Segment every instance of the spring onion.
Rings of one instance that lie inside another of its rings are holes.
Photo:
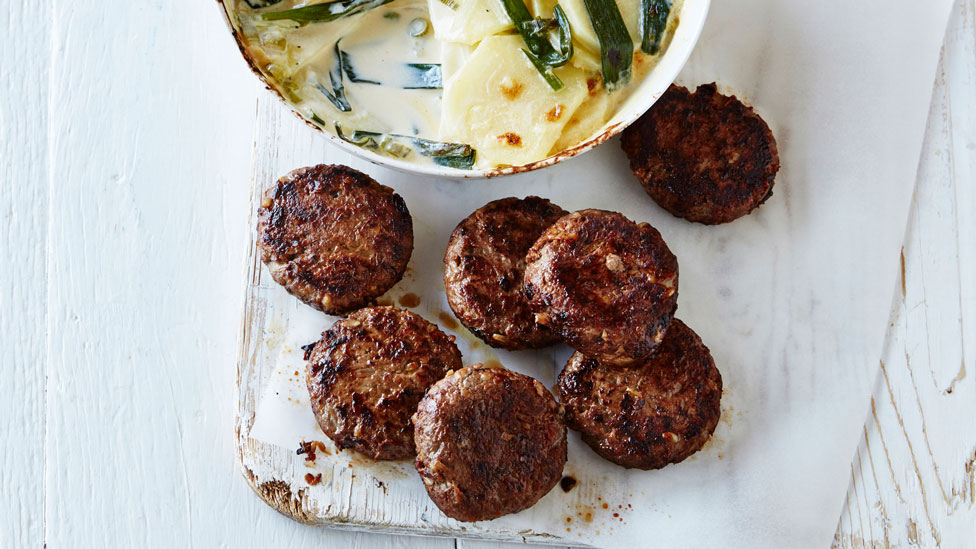
[[[342,18],[358,14],[389,3],[394,0],[335,0],[333,1],[280,11],[270,12],[260,14],[259,18],[266,21],[281,20],[291,20],[303,25],[314,23],[330,22]]]
[[[245,3],[252,9],[257,9],[271,6],[278,3],[283,0],[245,0]]]
[[[405,65],[412,80],[400,86],[406,89],[439,89],[443,87],[442,82],[442,70],[440,64],[417,63],[409,63]]]
[[[381,81],[366,78],[361,76],[356,70],[351,57],[346,51],[339,51],[338,54],[342,61],[342,68],[347,78],[352,82],[366,84],[380,85]]]
[[[409,22],[407,29],[408,34],[413,37],[419,37],[424,35],[427,31],[429,26],[427,20],[422,18],[415,18]]]
[[[340,40],[335,42],[334,49],[334,63],[329,72],[330,81],[332,88],[331,92],[320,83],[316,82],[316,87],[336,108],[342,112],[350,112],[352,109],[346,97],[343,82],[343,57],[339,45]]]
[[[557,4],[553,9],[554,19],[533,18],[523,0],[502,0],[503,6],[523,40],[527,48],[522,50],[553,90],[557,91],[563,87],[563,83],[555,74],[552,69],[564,65],[573,56],[572,32],[568,18],[562,8]],[[558,27],[558,51],[549,40],[549,30]]]
[[[630,79],[631,67],[633,61],[634,45],[617,6],[615,0],[582,0],[598,39],[601,51],[602,76],[608,91],[612,91],[615,87],[626,84]]]
[[[524,54],[554,91],[558,91],[564,87],[564,84],[560,78],[556,75],[551,67],[544,64],[534,55],[526,49],[522,49],[523,54]]]
[[[658,53],[662,39],[665,33],[671,8],[671,0],[641,0],[640,28],[642,38],[641,49],[644,53],[652,55]]]
[[[420,63],[408,63],[398,64],[393,67],[385,68],[383,77],[365,76],[358,72],[352,56],[347,51],[341,51],[342,68],[349,81],[362,84],[381,85],[387,85],[407,89],[442,89],[442,73],[440,64]]]
[[[459,169],[471,169],[476,158],[476,150],[467,144],[438,142],[414,136],[357,130],[348,135],[344,134],[338,122],[335,126],[337,136],[341,139],[354,145],[378,152],[382,152],[400,158],[407,156],[414,150],[423,156],[429,157],[437,165]],[[412,147],[404,145],[401,141],[409,142]]]

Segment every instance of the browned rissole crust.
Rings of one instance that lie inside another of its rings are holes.
[[[401,459],[414,455],[413,428],[410,419],[426,390],[449,371],[461,368],[461,356],[452,336],[447,336],[436,326],[410,311],[389,307],[370,307],[355,312],[330,327],[307,353],[306,379],[313,411],[320,427],[340,448],[350,448],[376,459]]]
[[[458,224],[451,236],[444,259],[445,269],[444,280],[449,304],[461,323],[489,345],[512,350],[543,347],[556,343],[559,338],[545,327],[538,325],[524,295],[522,283],[526,253],[543,231],[567,212],[543,198],[530,196],[523,199],[507,198],[493,201],[478,209]]]
[[[549,327],[575,349],[604,363],[624,366],[647,358],[661,341],[677,306],[678,264],[657,230],[647,223],[637,224],[619,213],[593,209],[578,211],[561,218],[542,234],[527,254],[524,281],[526,295],[539,323]]]
[[[717,224],[729,222],[749,213],[772,195],[772,187],[780,164],[776,142],[767,124],[752,108],[745,105],[735,97],[718,94],[715,83],[699,86],[694,94],[685,88],[672,85],[650,110],[623,132],[621,144],[629,159],[631,168],[651,197],[662,207],[676,216],[705,224]]]
[[[488,520],[530,507],[553,488],[560,479],[567,456],[566,430],[561,408],[548,390],[536,380],[503,368],[491,368],[478,364],[454,372],[435,384],[420,403],[414,418],[417,457],[415,463],[429,496],[446,515],[461,521]]]
[[[398,282],[404,273],[413,248],[412,219],[402,198],[367,175],[342,165],[318,165],[296,170],[283,177],[268,191],[258,211],[258,246],[274,280],[306,303],[329,314],[344,314],[371,303]]]
[[[716,428],[720,415],[722,380],[709,351],[695,332],[678,319],[673,319],[664,340],[650,359],[633,368],[615,368],[602,365],[575,352],[557,382],[568,426],[581,432],[583,440],[604,458],[628,468],[655,469],[679,462],[701,449]]]

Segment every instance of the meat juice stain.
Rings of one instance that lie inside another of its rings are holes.
[[[455,332],[459,326],[457,322],[453,316],[446,312],[442,311],[438,314],[438,319],[444,327]]]
[[[584,505],[580,505],[577,509],[577,516],[581,518],[585,522],[589,523],[593,521],[593,510],[588,506]]]
[[[490,368],[502,368],[502,365],[500,361],[496,359],[488,359],[483,362],[483,365]],[[569,490],[564,489],[565,492]],[[575,479],[574,482],[575,484]]]
[[[564,476],[560,482],[560,486],[564,492],[568,493],[577,485],[577,481],[574,477],[570,476]]]
[[[391,306],[394,304],[392,298],[388,296],[382,296],[376,300],[377,305],[380,306]]]
[[[399,298],[399,302],[400,306],[408,308],[413,308],[419,306],[421,302],[420,296],[414,293],[408,293],[403,295]]]

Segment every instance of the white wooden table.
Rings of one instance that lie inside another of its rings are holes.
[[[488,547],[484,543],[348,533],[303,527],[271,511],[251,493],[235,466],[232,434],[236,340],[239,327],[248,174],[259,86],[242,68],[233,45],[219,29],[217,9],[201,10],[199,0],[86,3],[20,0],[0,12],[4,60],[0,80],[0,276],[0,547],[212,547],[317,546],[334,547]],[[976,540],[976,37],[974,0],[959,0],[949,27],[933,99],[914,203],[905,236],[901,287],[893,301],[888,336],[861,443],[851,462],[851,485],[834,541],[840,547],[915,546],[972,547]]]

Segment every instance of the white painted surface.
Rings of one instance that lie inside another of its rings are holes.
[[[976,317],[976,108],[976,53],[974,1],[958,1],[948,30],[933,98],[915,195],[903,250],[903,282],[896,293],[879,374],[860,446],[851,465],[852,482],[834,543],[846,548],[880,545],[970,547],[976,542]]]
[[[0,546],[220,546],[319,545],[329,547],[452,547],[451,541],[341,533],[300,526],[267,509],[241,480],[234,464],[232,426],[237,333],[248,172],[257,87],[218,28],[215,10],[201,12],[194,1],[156,2],[54,5],[53,26],[42,2],[16,2],[0,19],[7,62],[2,74],[0,225],[3,257],[17,260],[0,268],[0,438]],[[973,468],[974,364],[974,155],[973,2],[961,0],[929,124],[926,152],[905,248],[906,294],[897,296],[885,358],[887,376],[879,377],[865,439],[852,467],[853,485],[837,543],[857,547],[887,540],[896,545],[963,547],[974,538]],[[109,81],[113,70],[124,71],[125,87]],[[212,88],[217,73],[232,93]]]
[[[6,60],[0,72],[0,257],[4,258],[4,265],[0,267],[0,547],[40,546],[43,541],[43,502],[41,477],[44,469],[44,379],[47,341],[45,332],[47,279],[46,249],[48,198],[48,167],[47,126],[48,82],[45,66],[49,57],[49,29],[50,7],[45,0],[27,0],[9,9],[0,9],[0,48]],[[18,29],[35,28],[28,38]],[[36,57],[37,63],[16,62]]]

